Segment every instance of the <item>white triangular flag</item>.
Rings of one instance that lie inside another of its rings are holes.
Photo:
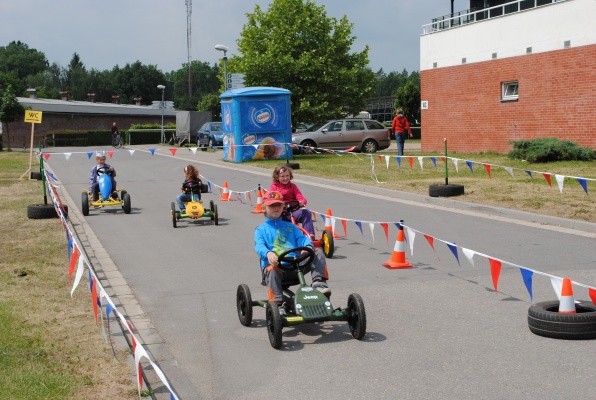
[[[557,181],[560,192],[561,193],[562,193],[564,182],[565,176],[561,175],[555,174],[556,181]]]
[[[413,249],[416,232],[410,228],[408,227],[405,228],[408,241],[409,245],[410,245],[411,254],[413,257]]]
[[[421,156],[419,157],[418,158],[419,163],[420,165],[422,171],[423,169],[423,157]]]
[[[64,155],[67,161],[68,161],[72,153],[64,153]]]
[[[463,253],[466,257],[470,263],[475,268],[473,257],[476,253],[475,251],[465,248],[461,247]]]

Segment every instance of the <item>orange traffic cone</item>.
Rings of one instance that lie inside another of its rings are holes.
[[[264,212],[262,204],[263,202],[263,198],[261,188],[259,184],[257,194],[257,202],[255,210],[252,211],[252,213],[258,214]]]
[[[332,234],[333,238],[339,238],[342,236],[337,235],[334,231],[332,224],[332,212],[330,208],[328,208],[326,212],[325,219],[325,224],[324,229],[325,229],[329,230]]]
[[[389,269],[410,268],[414,266],[406,261],[405,248],[405,236],[403,228],[403,221],[401,221],[400,226],[391,259],[382,264],[383,266]]]
[[[228,181],[224,182],[223,192],[220,201],[230,201],[229,196],[230,196],[229,192]]]
[[[576,312],[571,280],[568,278],[564,278],[563,281],[560,299],[560,303],[558,313],[565,314],[575,314]]]

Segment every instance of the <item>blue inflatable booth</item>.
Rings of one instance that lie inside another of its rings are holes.
[[[224,160],[234,162],[259,159],[292,159],[291,138],[291,128],[290,91],[281,88],[269,87],[245,87],[224,92],[220,96],[224,137],[223,142]]]

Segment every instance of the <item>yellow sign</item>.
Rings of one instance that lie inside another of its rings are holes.
[[[42,119],[42,111],[25,110],[25,117],[24,122],[39,123],[41,123]]]

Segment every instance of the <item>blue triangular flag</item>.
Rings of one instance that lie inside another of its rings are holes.
[[[450,243],[446,243],[448,247],[454,255],[457,261],[459,266],[461,267],[460,260],[459,261],[457,246],[454,244]]]
[[[401,167],[401,156],[396,156],[397,162],[399,167]]]
[[[363,235],[362,224],[360,221],[354,221],[355,223],[359,228],[362,235]]]
[[[435,168],[437,168],[436,162],[436,158],[433,156],[430,157],[430,158],[433,163]]]
[[[580,184],[584,190],[587,195],[588,193],[588,191],[586,179],[582,178],[577,178],[577,180]]]
[[[153,156],[154,154],[156,149],[154,148],[149,148],[150,151]]]
[[[471,161],[465,161],[467,165],[472,173],[474,172],[473,170],[473,166]]]
[[[86,155],[87,153],[89,160],[93,154],[93,152],[87,152]]]
[[[525,171],[533,180],[532,172],[528,170],[525,170]]]
[[[533,272],[529,270],[520,267],[520,271],[525,285],[528,291],[530,296],[531,301],[533,296],[532,291],[532,280]]]

